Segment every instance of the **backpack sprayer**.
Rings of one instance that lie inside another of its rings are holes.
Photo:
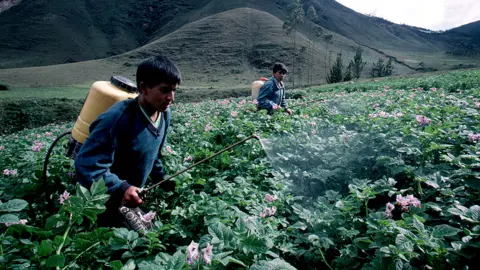
[[[51,153],[60,139],[70,134],[70,136],[67,148],[66,156],[74,160],[81,147],[89,135],[89,126],[97,117],[115,103],[127,99],[132,99],[138,97],[138,90],[134,83],[129,79],[119,76],[112,76],[110,82],[104,81],[95,82],[92,86],[85,100],[78,118],[72,130],[59,135],[48,149],[44,162],[42,180],[48,195],[47,174],[47,167]],[[127,227],[136,231],[145,231],[153,227],[152,223],[143,219],[144,213],[138,208],[129,208],[125,206],[120,206],[118,211],[124,219],[123,224]],[[254,134],[246,138],[225,148],[222,150],[174,174],[150,187],[141,189],[139,195],[143,200],[149,192],[163,183],[203,163],[220,154],[246,142],[247,141],[254,138],[260,141],[260,137]],[[53,209],[53,200],[47,195],[47,202],[50,209]]]

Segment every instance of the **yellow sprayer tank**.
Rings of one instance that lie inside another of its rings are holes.
[[[98,81],[93,84],[86,98],[76,122],[72,130],[67,152],[67,156],[75,159],[76,155],[89,135],[89,126],[99,115],[107,110],[117,102],[127,99],[135,99],[138,95],[138,91],[134,82],[124,77],[118,76],[112,76],[110,81]]]
[[[252,100],[256,100],[259,94],[259,92],[260,88],[264,85],[265,81],[268,81],[268,79],[263,77],[258,80],[254,81],[252,84],[252,92],[251,96]]]

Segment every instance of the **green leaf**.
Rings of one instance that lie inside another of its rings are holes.
[[[14,199],[2,204],[0,204],[0,212],[17,212],[22,210],[29,204],[25,201],[20,199]]]
[[[462,249],[463,245],[463,243],[459,241],[455,241],[451,243],[451,245],[455,251],[460,251]]]
[[[219,243],[221,245],[220,248],[221,249],[224,247],[229,247],[231,242],[234,240],[234,236],[232,230],[228,227],[223,224],[223,223],[219,222],[212,226],[209,226],[208,229],[209,234],[213,236],[212,243],[213,244]]]
[[[46,266],[49,267],[63,267],[65,263],[65,257],[62,255],[51,255],[46,261]]]
[[[247,267],[243,262],[230,256],[228,256],[224,258],[219,261],[223,264],[222,265],[226,266],[230,263],[232,263],[240,265],[244,267]]]
[[[166,264],[166,269],[173,270],[181,270],[184,266],[186,263],[186,258],[184,254],[183,254],[181,250],[178,250],[168,261],[167,266]]]
[[[18,222],[19,220],[19,219],[16,215],[10,214],[5,214],[0,216],[0,223],[11,223]]]
[[[121,270],[121,269],[123,266],[122,262],[117,260],[118,261],[115,261],[109,262],[109,268],[110,266],[112,270]]]
[[[134,259],[129,259],[131,260],[128,260],[126,264],[120,269],[122,270],[135,270],[136,267]]]
[[[464,180],[465,184],[472,188],[477,189],[475,190],[480,190],[480,180],[476,178],[468,178]]]
[[[446,224],[442,224],[442,225],[435,226],[435,227],[432,233],[433,237],[440,238],[447,236],[452,236],[457,234],[462,231],[461,230]]]
[[[283,260],[278,258],[271,261],[265,261],[263,260],[255,264],[250,267],[250,270],[263,270],[267,269],[284,270],[296,270],[296,268],[291,265]]]
[[[403,264],[402,260],[398,259],[395,261],[395,269],[398,270],[403,270]]]
[[[38,247],[38,252],[39,256],[46,256],[52,253],[53,253],[54,249],[53,248],[53,244],[51,240],[43,240]]]
[[[480,215],[480,206],[476,205],[475,205],[471,207],[470,207],[469,211],[470,217],[471,215],[472,220],[477,221],[479,221]]]
[[[412,242],[408,239],[407,239],[405,235],[401,234],[398,234],[396,238],[395,243],[398,248],[403,251],[407,251],[412,252],[414,248],[414,246]]]
[[[71,196],[69,200],[71,205],[68,209],[74,215],[74,219],[79,225],[82,221],[84,216],[91,220],[92,222],[96,222],[96,216],[101,213],[106,209],[104,205],[107,201],[110,195],[104,193],[108,190],[107,189],[104,184],[103,180],[99,180],[98,182],[94,182],[91,187],[89,191],[81,185],[77,184],[77,196]]]
[[[143,262],[139,263],[138,268],[140,270],[165,270],[166,268],[158,262],[156,261],[152,262],[142,261]]]
[[[263,254],[268,251],[268,249],[267,244],[265,239],[259,238],[253,235],[251,235],[242,240],[242,248],[243,252],[247,255],[251,253],[261,255],[259,254]]]
[[[425,230],[424,228],[424,224],[418,219],[416,215],[413,218],[413,225],[417,230],[423,234]]]
[[[20,239],[20,242],[26,245],[33,245],[33,243],[28,239]]]
[[[301,222],[297,222],[291,226],[290,227],[290,228],[304,230],[308,227],[307,226],[305,223]]]

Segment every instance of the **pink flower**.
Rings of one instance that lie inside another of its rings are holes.
[[[369,114],[368,117],[370,118],[374,118],[378,117],[378,114]]]
[[[419,115],[415,117],[417,122],[420,126],[427,125],[431,123],[431,120],[428,118],[424,116]]]
[[[47,136],[51,136],[54,134],[51,132],[45,132],[44,135]]]
[[[246,103],[246,100],[244,99],[238,103],[241,105],[242,105]]]
[[[6,148],[4,146],[0,145],[0,151],[4,150]]]
[[[258,100],[255,99],[255,101],[254,99],[252,103],[256,105],[257,103],[258,105]]]
[[[418,208],[421,207],[421,203],[420,200],[419,200],[412,195],[407,195],[407,200],[409,200],[410,204],[411,205]]]
[[[232,117],[237,117],[238,116],[238,112],[236,111],[232,111],[231,114]]]
[[[310,123],[312,126],[316,126],[316,122],[312,122]]]
[[[435,92],[437,91],[437,88],[430,88],[430,91]]]
[[[385,212],[386,216],[386,217],[390,218],[392,217],[392,213],[391,213],[394,209],[395,208],[393,204],[389,203],[387,203]]]
[[[185,126],[188,127],[192,124],[189,123],[185,123]]]
[[[398,113],[397,112],[396,117],[401,117],[405,115],[402,113]]]
[[[213,127],[209,124],[207,124],[204,128],[205,132],[207,132],[211,130],[212,128]]]
[[[211,260],[213,253],[213,246],[209,243],[208,243],[206,248],[202,249],[203,255],[203,259],[207,264],[211,264]]]
[[[397,204],[401,206],[403,211],[408,211],[409,201],[401,195],[397,195],[396,200]]]
[[[190,245],[187,248],[187,262],[190,266],[191,265],[200,258],[198,249],[199,245],[199,244],[192,241]]]
[[[372,105],[373,110],[374,109],[377,109],[379,106],[378,102],[377,104]]]
[[[271,202],[273,202],[277,200],[278,199],[277,195],[273,195],[267,194],[265,196],[266,201]]]
[[[480,133],[478,134],[470,134],[468,135],[469,139],[473,142],[475,142],[479,140],[480,140]]]
[[[44,145],[37,140],[36,141],[35,139],[34,144],[31,148],[34,152],[40,152],[40,151],[42,147]]]
[[[270,207],[272,208],[266,207],[262,213],[259,215],[262,217],[274,216],[276,214],[277,208],[275,207]]]
[[[279,108],[281,107],[275,104],[273,106],[274,111],[275,110],[281,109]]]
[[[26,219],[22,219],[17,222],[8,222],[4,223],[7,227],[13,225],[20,224],[25,225],[28,221]]]
[[[184,158],[184,162],[189,162],[193,160],[192,156],[187,156],[189,157]]]
[[[166,148],[167,152],[170,154],[174,154],[175,153],[171,147],[167,145]]]
[[[393,101],[387,100],[386,99],[386,104],[391,104],[392,102]]]
[[[60,204],[64,204],[64,202],[70,198],[70,195],[66,190],[62,193],[64,194],[61,194],[59,198],[59,202]]]
[[[480,102],[475,102],[475,108],[476,108],[480,109]]]
[[[150,212],[142,216],[141,217],[142,221],[147,222],[151,222],[154,218],[156,214],[155,212],[150,211]]]
[[[421,208],[421,204],[420,200],[419,200],[412,195],[408,195],[405,197],[404,197],[401,195],[397,195],[396,199],[397,203],[397,204],[401,206],[403,211],[408,211],[410,205],[414,207]]]
[[[5,169],[3,172],[3,174],[7,176],[11,175],[13,176],[18,174],[17,169],[13,170]]]

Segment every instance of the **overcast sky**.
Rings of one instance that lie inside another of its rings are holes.
[[[468,23],[480,20],[480,0],[336,0],[341,4],[363,14],[371,14],[399,24],[403,23],[409,25],[420,27],[433,30],[445,30],[460,26]]]

